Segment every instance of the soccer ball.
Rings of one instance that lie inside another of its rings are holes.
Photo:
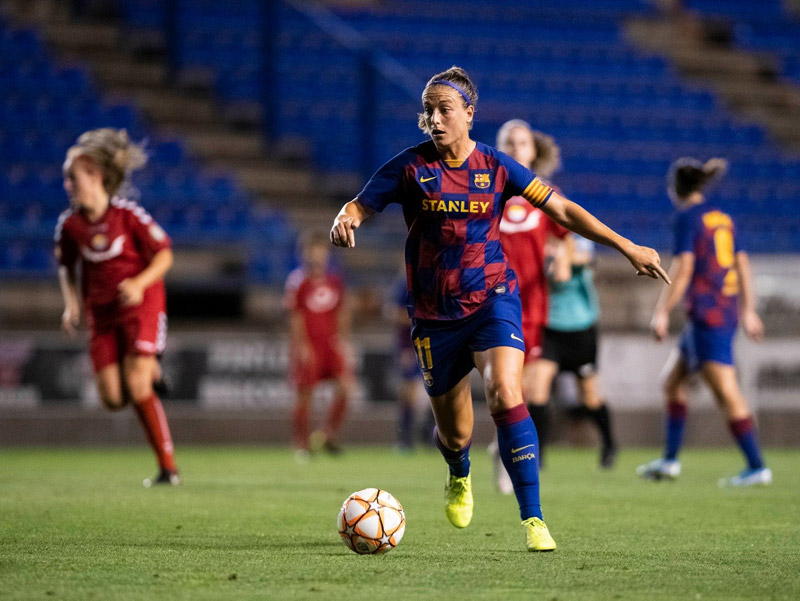
[[[396,547],[402,538],[406,524],[405,514],[399,502],[387,491],[374,488],[367,488],[351,494],[344,502],[338,514],[337,525],[340,536],[347,547],[359,554],[382,554]]]

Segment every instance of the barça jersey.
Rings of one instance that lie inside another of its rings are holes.
[[[738,274],[735,264],[735,253],[743,249],[735,238],[735,226],[729,215],[712,206],[701,204],[679,211],[675,219],[675,239],[674,252],[676,256],[685,252],[692,252],[695,256],[694,272],[686,296],[687,310],[692,321],[714,328],[735,328],[738,321],[738,295],[739,289]]]
[[[171,241],[165,232],[140,205],[134,202],[114,197],[103,217],[94,222],[90,221],[81,212],[69,209],[61,214],[57,223],[54,239],[60,264],[72,268],[80,261],[82,276],[82,292],[87,309],[95,320],[100,322],[115,318],[128,311],[135,311],[147,307],[162,311],[165,304],[165,292],[163,280],[159,280],[145,290],[143,302],[139,307],[125,308],[120,304],[118,286],[123,280],[138,275],[150,264],[154,255],[161,250],[170,247]]]
[[[467,317],[479,309],[495,294],[516,293],[517,282],[514,273],[509,267],[500,240],[500,223],[505,201],[514,196],[522,196],[535,206],[544,206],[553,190],[534,177],[533,173],[500,151],[479,142],[465,161],[449,161],[441,158],[431,140],[404,151],[379,168],[356,198],[368,209],[380,212],[391,203],[401,204],[408,231],[405,254],[410,303],[408,307],[410,317],[426,320],[451,320]]]

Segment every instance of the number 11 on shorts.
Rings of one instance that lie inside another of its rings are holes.
[[[421,370],[429,370],[433,368],[433,363],[431,349],[430,337],[423,338],[415,338],[414,343],[420,363]]]

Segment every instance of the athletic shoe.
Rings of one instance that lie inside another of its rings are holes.
[[[180,484],[180,479],[177,471],[172,471],[165,469],[161,469],[158,475],[154,479],[147,478],[143,480],[143,484],[147,489],[158,485],[171,485],[175,486]]]
[[[445,512],[452,525],[458,528],[465,528],[470,524],[473,512],[473,497],[471,487],[471,474],[465,477],[458,478],[448,473],[448,479],[445,488]]]
[[[736,476],[719,479],[719,487],[739,487],[741,488],[753,486],[766,486],[772,484],[772,472],[770,468],[765,467],[757,469],[746,469]]]
[[[513,484],[503,463],[500,456],[497,442],[496,440],[489,444],[488,449],[492,462],[495,483],[498,490],[501,494],[508,495],[514,493]]]
[[[603,445],[601,450],[600,461],[600,467],[604,469],[612,469],[615,465],[617,454],[617,450],[616,446],[612,445]]]
[[[545,552],[555,550],[557,546],[542,518],[533,517],[521,522],[525,532],[527,550],[531,552]]]
[[[681,466],[680,462],[676,460],[670,461],[663,459],[657,459],[637,467],[636,472],[642,478],[648,480],[664,480],[662,479],[672,480],[676,479],[681,473]]]

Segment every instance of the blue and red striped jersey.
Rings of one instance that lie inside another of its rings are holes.
[[[442,159],[432,141],[404,150],[376,172],[356,198],[366,208],[379,212],[392,203],[400,203],[408,229],[405,254],[409,300],[408,308],[410,317],[426,320],[450,320],[464,318],[475,312],[495,294],[516,293],[517,283],[515,273],[510,269],[500,241],[500,223],[505,202],[513,196],[522,196],[537,207],[544,206],[553,190],[537,179],[531,171],[496,149],[479,142],[466,160],[458,162]]]
[[[695,256],[694,272],[686,294],[686,302],[689,315],[692,320],[709,327],[724,328],[735,328],[738,321],[738,299],[739,285],[734,253],[744,249],[735,237],[735,227],[732,218],[727,214],[712,206],[701,204],[679,211],[675,220],[675,244],[673,249],[676,256],[685,252],[692,252]]]

